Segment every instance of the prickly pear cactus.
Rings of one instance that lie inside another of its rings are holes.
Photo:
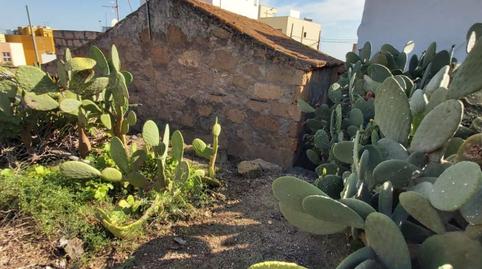
[[[482,134],[476,134],[466,139],[466,141],[462,141],[462,143],[457,152],[457,158],[456,156],[457,161],[469,161],[474,162],[480,165],[482,165]]]
[[[406,144],[410,130],[411,120],[411,114],[409,102],[407,97],[399,83],[392,77],[386,79],[380,87],[379,92],[375,100],[375,121],[378,125],[382,133],[387,137],[402,144]]]
[[[479,166],[476,163],[464,161],[451,166],[442,173],[435,182],[433,186],[433,191],[430,196],[430,203],[436,208],[443,211],[454,211],[459,209],[471,199],[475,195],[482,185],[482,173]]]
[[[410,145],[410,151],[417,151],[429,153],[438,149],[454,135],[462,120],[464,108],[462,102],[457,100],[447,100],[434,108],[424,117],[416,131]],[[439,123],[443,121],[443,125]]]
[[[76,179],[87,179],[94,178],[100,176],[101,176],[101,172],[88,164],[78,161],[69,161],[62,163],[59,168],[61,173],[61,174],[69,178]]]
[[[389,269],[411,269],[411,260],[407,244],[402,234],[396,224],[387,216],[380,213],[374,212],[367,217],[365,225],[365,230],[368,246],[372,248],[377,255],[378,259],[382,262],[385,267]]]

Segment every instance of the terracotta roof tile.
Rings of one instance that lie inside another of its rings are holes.
[[[329,56],[299,42],[292,39],[281,32],[262,22],[227,11],[199,0],[182,0],[209,16],[213,16],[231,28],[242,34],[244,34],[256,41],[271,48],[279,53],[303,62],[314,68],[320,68],[324,66],[337,65],[342,65],[343,62],[333,57]]]

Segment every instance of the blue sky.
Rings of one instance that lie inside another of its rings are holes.
[[[33,25],[48,25],[56,29],[89,30],[100,30],[107,18],[108,23],[115,15],[114,10],[102,6],[112,4],[112,0],[8,0],[0,0],[0,5],[3,11],[0,17],[0,31],[16,28],[17,26],[27,24],[27,19],[25,13],[25,4],[29,5]],[[261,0],[264,3],[279,9],[279,15],[287,15],[290,9],[301,10],[301,17],[308,17],[322,24],[322,37],[321,50],[338,58],[344,59],[344,54],[350,50],[357,37],[356,32],[362,16],[364,0]],[[131,12],[129,5],[127,0],[119,0],[121,17]],[[132,9],[136,10],[139,4],[139,0],[131,0]]]

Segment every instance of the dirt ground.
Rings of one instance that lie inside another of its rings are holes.
[[[271,193],[271,183],[277,176],[268,175],[255,179],[246,179],[231,173],[221,175],[227,186],[219,193],[219,201],[207,208],[200,209],[192,220],[178,222],[163,230],[162,235],[152,236],[143,240],[133,252],[127,253],[120,248],[106,253],[98,253],[97,258],[86,262],[90,268],[142,268],[191,269],[215,268],[226,269],[244,269],[257,262],[269,260],[278,260],[294,262],[312,269],[335,268],[338,263],[348,252],[347,242],[344,235],[326,236],[314,236],[298,231],[287,223],[279,212],[276,202]],[[61,268],[65,266],[65,260],[57,258],[51,250],[53,245],[47,239],[31,237],[34,233],[28,229],[28,223],[14,222],[0,228],[0,268]]]

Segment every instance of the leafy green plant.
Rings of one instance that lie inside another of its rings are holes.
[[[400,79],[378,65],[368,72],[371,79],[380,78],[375,91],[373,126],[378,130],[375,136],[369,128],[361,126],[352,139],[334,143],[331,149],[336,160],[350,165],[349,171],[325,166],[322,176],[313,184],[288,176],[276,179],[273,183],[273,194],[279,202],[280,210],[289,223],[304,231],[316,234],[331,234],[351,230],[353,239],[363,242],[365,246],[345,258],[337,268],[438,268],[448,264],[456,268],[482,268],[482,258],[478,254],[482,248],[480,240],[482,173],[479,164],[482,156],[474,151],[480,147],[479,135],[468,138],[458,136],[464,109],[463,103],[457,99],[482,89],[479,77],[474,70],[482,70],[482,41],[478,40],[471,48],[466,60],[455,69],[446,53],[435,53],[435,44],[431,45],[419,61],[414,57],[406,73],[424,74],[420,80],[413,81],[409,78]],[[369,51],[365,47],[359,55],[346,55],[356,63],[369,58],[362,53]],[[371,135],[370,140],[363,140],[364,135]],[[437,91],[443,91],[446,95],[436,95]],[[418,88],[410,88],[405,85],[416,85]]]

